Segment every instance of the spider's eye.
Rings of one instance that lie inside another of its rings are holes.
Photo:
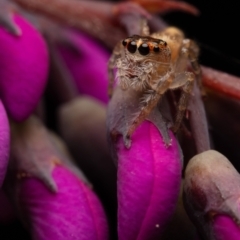
[[[125,40],[123,40],[122,43],[123,46],[126,46],[127,45],[127,41]]]
[[[130,53],[135,53],[137,48],[136,42],[135,41],[131,41],[128,45],[127,48]]]
[[[157,53],[161,50],[159,48],[156,44],[156,46],[154,46],[153,51]]]
[[[138,49],[140,54],[142,55],[146,55],[149,54],[150,49],[149,48],[148,44],[146,43],[145,43],[141,44],[141,45]]]

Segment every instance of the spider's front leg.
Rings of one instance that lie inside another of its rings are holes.
[[[147,90],[143,97],[141,104],[141,108],[137,115],[134,119],[132,123],[126,133],[124,137],[125,139],[126,147],[129,148],[131,143],[130,139],[132,135],[138,126],[146,119],[157,104],[166,91],[167,91],[173,80],[173,77],[171,72],[169,72],[161,78],[159,82],[156,86],[152,88]]]
[[[179,128],[183,118],[186,108],[187,108],[188,100],[192,91],[195,77],[193,73],[189,72],[184,72],[177,75],[172,83],[169,88],[171,89],[175,89],[181,87],[182,87],[182,91],[178,105],[178,108],[176,117],[175,122],[173,128],[172,127],[173,132],[177,132],[177,131]]]

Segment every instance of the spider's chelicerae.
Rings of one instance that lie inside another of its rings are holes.
[[[130,88],[134,89],[143,93],[143,98],[141,102],[141,110],[133,120],[125,136],[129,139],[136,128],[150,113],[168,89],[172,89],[181,88],[182,90],[178,105],[176,119],[172,130],[176,132],[180,126],[193,86],[195,78],[199,80],[200,72],[200,67],[198,63],[198,57],[199,49],[195,42],[189,39],[185,39],[183,32],[175,27],[167,27],[164,31],[155,33],[149,35],[145,32],[142,36],[134,35],[125,39],[116,46],[109,61],[109,94],[112,95],[114,80],[114,69],[117,68],[117,73],[116,78],[120,86],[124,90]],[[193,72],[188,71],[190,62]]]

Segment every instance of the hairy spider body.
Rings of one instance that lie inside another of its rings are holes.
[[[143,93],[143,98],[141,102],[141,109],[137,116],[135,117],[126,134],[129,139],[136,128],[149,114],[159,101],[164,93],[169,89],[183,88],[182,94],[181,94],[178,106],[176,119],[173,127],[173,131],[176,132],[180,126],[194,82],[195,74],[199,80],[200,72],[200,68],[197,60],[199,51],[198,46],[191,39],[185,39],[182,31],[174,27],[170,27],[161,32],[154,33],[151,35],[134,35],[131,37],[125,39],[116,46],[109,61],[109,93],[111,96],[114,82],[114,70],[116,67],[117,71],[116,78],[118,83],[123,90],[130,88]],[[193,71],[193,72],[188,71],[189,63],[190,61]],[[145,29],[145,34],[147,34]]]

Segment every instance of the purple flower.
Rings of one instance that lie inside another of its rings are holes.
[[[232,240],[239,239],[240,235],[240,227],[235,223],[240,221],[240,204],[239,200],[240,188],[240,175],[228,160],[228,159],[221,154],[213,150],[209,150],[193,157],[188,164],[185,172],[184,195],[186,210],[197,227],[201,236],[205,239],[212,239],[216,240],[225,239]]]
[[[35,178],[26,178],[22,180],[20,194],[19,192],[20,203],[28,217],[31,224],[32,237],[36,240],[45,240],[49,239],[56,240],[80,240],[107,240],[108,238],[107,224],[104,212],[100,202],[96,195],[93,192],[85,183],[69,170],[65,167],[60,165],[55,167],[52,173],[52,176],[58,189],[57,193],[52,192],[39,180]]]
[[[129,150],[125,147],[123,141],[119,141],[117,145],[118,165],[118,228],[119,240],[154,240],[159,238],[174,211],[178,196],[181,180],[181,174],[182,164],[178,145],[174,136],[171,133],[172,142],[172,146],[166,147],[158,130],[152,123],[145,121],[136,130],[132,137],[132,145]]]
[[[10,138],[9,125],[7,116],[3,105],[1,101],[0,102],[0,187],[1,187],[6,173],[8,162],[9,152]]]
[[[12,132],[10,165],[5,184],[5,188],[14,203],[20,217],[27,226],[33,239],[38,240],[45,240],[49,239],[56,240],[76,240],[80,239],[85,240],[108,240],[108,229],[106,217],[101,203],[96,195],[92,190],[90,185],[79,169],[74,165],[66,148],[62,141],[54,135],[49,133],[37,118],[31,116],[28,120],[20,124],[12,124],[11,127]]]
[[[14,120],[19,121],[26,119],[35,108],[44,90],[47,79],[49,63],[47,47],[42,37],[38,31],[22,17],[16,14],[13,19],[21,30],[21,34],[17,36],[10,33],[0,26],[0,80],[0,96],[8,113]]]
[[[107,87],[108,83],[107,74],[107,65],[110,54],[105,50],[95,41],[91,38],[85,34],[71,30],[70,29],[67,33],[68,38],[74,46],[78,51],[75,51],[63,44],[59,44],[59,50],[67,66],[75,81],[77,87],[80,93],[92,96],[98,99],[104,103],[108,103]]]

